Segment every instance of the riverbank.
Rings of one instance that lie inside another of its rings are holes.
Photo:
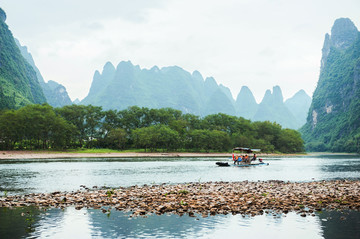
[[[68,158],[128,158],[161,157],[224,157],[230,157],[232,153],[195,153],[173,152],[168,153],[148,152],[103,152],[99,153],[95,151],[90,153],[89,152],[83,153],[79,152],[57,151],[0,151],[0,159],[45,159]],[[274,156],[274,155],[281,156],[286,155],[290,156],[301,155],[306,155],[304,154],[258,154],[257,153],[258,157],[269,156],[269,155]]]
[[[0,207],[19,207],[28,206],[64,208],[73,205],[76,209],[89,208],[101,209],[105,213],[109,212],[109,207],[118,210],[132,212],[133,216],[143,216],[149,214],[156,214],[173,213],[181,215],[186,214],[193,217],[195,213],[205,216],[220,214],[226,214],[259,215],[270,211],[279,213],[298,212],[303,216],[314,215],[314,211],[320,211],[324,209],[335,210],[343,209],[360,210],[360,181],[327,181],[300,183],[294,183],[279,181],[251,182],[216,182],[169,185],[153,185],[135,186],[124,188],[99,190],[95,188],[90,189],[82,185],[82,189],[74,192],[59,192],[0,197]]]
[[[99,153],[95,152],[91,153],[80,153],[76,152],[76,153],[69,152],[63,151],[65,152],[59,151],[54,152],[48,151],[0,151],[0,159],[40,159],[73,158],[131,158],[154,157],[227,157],[231,154],[227,153],[154,153],[146,152],[148,153],[142,152],[119,152]]]

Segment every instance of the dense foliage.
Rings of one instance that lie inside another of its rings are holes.
[[[195,151],[227,151],[237,146],[260,148],[267,152],[279,152],[290,153],[304,151],[303,142],[300,135],[296,130],[284,129],[276,123],[264,122],[252,122],[241,117],[230,116],[222,113],[207,116],[203,118],[190,114],[184,114],[180,111],[169,108],[155,109],[142,108],[135,106],[119,111],[113,110],[103,111],[101,107],[89,105],[71,105],[60,108],[53,108],[45,103],[44,105],[29,105],[17,110],[8,110],[0,112],[0,149],[64,149],[85,147],[90,148],[131,149],[137,148],[153,151],[157,150],[172,151],[180,150]]]

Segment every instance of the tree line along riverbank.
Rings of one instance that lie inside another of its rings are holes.
[[[55,108],[43,103],[43,105],[28,105],[17,110],[6,110],[0,111],[0,150],[12,150],[16,149],[25,150],[54,149],[100,148],[117,149],[145,149],[145,151],[158,151],[225,152],[237,146],[244,146],[254,148],[260,148],[265,152],[295,153],[304,151],[303,141],[299,132],[291,129],[283,129],[279,124],[268,122],[252,122],[241,117],[230,116],[222,113],[201,117],[191,114],[184,114],[180,111],[169,108],[157,109],[142,108],[134,106],[122,111],[112,110],[104,110],[100,107],[89,105],[73,105]]]
[[[127,151],[114,150],[104,149],[83,149],[81,150],[66,150],[62,151],[42,150],[27,151],[25,150],[0,151],[0,159],[46,159],[69,158],[195,158],[210,158],[208,157],[217,158],[227,158],[231,156],[230,152],[226,153],[214,153],[186,152],[144,152],[144,150],[139,150],[135,152]],[[261,153],[256,155],[259,157],[270,156],[303,156],[308,154],[273,154]]]

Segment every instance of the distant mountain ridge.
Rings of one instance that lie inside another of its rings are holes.
[[[270,90],[268,90],[266,92],[263,99],[259,105],[257,111],[252,119],[255,121],[264,121],[269,120],[278,123],[284,127],[296,129],[301,127],[302,125],[298,123],[298,121],[284,103],[283,98],[282,92],[279,86],[274,86],[272,94]]]
[[[307,110],[310,97],[304,92],[300,92],[284,103],[280,86],[275,86],[272,92],[268,89],[261,103],[257,104],[251,90],[245,86],[242,88],[235,101],[228,87],[218,84],[212,76],[204,78],[198,70],[190,73],[177,66],[159,68],[155,66],[150,69],[141,69],[138,65],[134,65],[129,61],[122,61],[116,67],[110,62],[106,63],[101,73],[97,70],[94,74],[93,81],[88,95],[81,102],[74,100],[76,104],[89,104],[101,106],[105,109],[116,109],[121,110],[134,105],[151,108],[164,108],[168,107],[180,110],[186,113],[202,116],[212,114],[223,113],[229,115],[240,116],[255,121],[265,120],[278,123],[285,127],[297,129],[301,126]],[[25,46],[21,46],[20,42],[14,39],[5,22],[6,18],[5,12],[0,8],[0,109],[19,108],[28,104],[39,104],[47,102],[54,107],[59,107],[72,104],[64,86],[53,81],[45,82],[31,55]],[[340,37],[336,42],[341,47],[346,47],[348,42]],[[329,48],[335,43],[329,42]]]
[[[258,105],[253,94],[250,89],[246,86],[242,86],[242,87],[236,99],[235,105],[236,107],[237,116],[240,116],[247,119],[252,119],[256,113],[258,109]]]
[[[311,100],[312,100],[310,96],[308,96],[304,90],[300,90],[292,97],[288,99],[284,102],[285,105],[290,111],[295,118],[297,123],[297,126],[302,126],[306,123],[306,117],[308,113],[310,105],[311,105]]]
[[[190,73],[177,66],[159,68],[155,66],[150,69],[141,69],[138,65],[134,65],[129,61],[122,61],[115,67],[112,63],[108,62],[104,65],[102,72],[95,71],[92,84],[88,94],[81,102],[81,104],[90,104],[103,107],[105,109],[116,109],[121,110],[134,105],[141,107],[156,108],[163,108],[168,107],[181,110],[185,113],[189,113],[197,115],[204,116],[211,114],[222,113],[239,116],[256,121],[262,121],[266,120],[279,123],[284,127],[298,129],[303,125],[311,99],[303,90],[290,99],[289,103],[286,105],[283,99],[281,90],[279,86],[273,87],[273,92],[267,91],[262,102],[258,105],[249,87],[243,86],[235,102],[229,88],[217,83],[213,77],[208,77],[204,79],[200,72],[196,71]],[[289,109],[293,107],[298,107],[304,109]]]
[[[46,102],[46,100],[37,78],[36,73],[32,67],[21,54],[19,49],[16,44],[13,36],[6,23],[6,14],[0,7],[0,109],[12,109],[19,108],[28,104],[40,104]]]
[[[326,34],[322,51],[321,67],[319,80],[316,88],[308,115],[306,124],[301,130],[303,137],[306,142],[307,150],[316,151],[355,152],[360,152],[360,52],[360,33],[352,21],[347,18],[340,18],[335,21],[331,31],[331,35]]]
[[[46,83],[43,78],[43,77],[40,72],[40,71],[35,64],[35,63],[31,54],[28,50],[26,46],[22,46],[19,41],[16,39],[15,40],[16,43],[19,48],[22,55],[33,68],[35,70],[36,74],[37,77],[46,99],[47,103],[54,107],[61,107],[63,106],[72,104],[72,102],[64,86],[56,82],[51,80]]]
[[[81,104],[90,104],[102,106],[106,109],[124,109],[130,106],[136,105],[141,107],[156,108],[160,108],[169,107],[181,110],[186,113],[198,114],[202,116],[219,112],[227,114],[232,114],[235,110],[232,102],[227,95],[227,91],[225,87],[219,87],[215,80],[211,77],[204,79],[198,71],[195,71],[191,74],[179,67],[175,66],[159,68],[155,66],[150,69],[142,69],[138,66],[134,66],[130,61],[124,62],[119,63],[116,68],[109,62],[105,64],[102,73],[96,71],[94,75],[93,80],[88,96],[81,101]]]

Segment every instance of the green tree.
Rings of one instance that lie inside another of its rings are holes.
[[[76,130],[74,133],[77,139],[77,145],[81,147],[82,147],[85,140],[87,140],[86,129],[86,106],[82,105],[69,105],[60,108],[56,108],[56,113],[65,119],[66,121],[75,126]]]
[[[52,107],[46,104],[42,105],[28,105],[16,111],[8,111],[0,116],[0,137],[4,143],[4,148],[13,149],[16,145],[20,148],[40,149],[55,148],[63,148],[67,147],[69,142],[73,137],[74,126],[65,121],[64,119],[56,115]]]
[[[121,126],[121,124],[120,119],[116,110],[109,110],[104,112],[104,118],[101,126],[102,134],[103,134],[105,138],[109,131],[122,127]]]
[[[105,138],[104,140],[107,148],[118,149],[124,149],[127,141],[127,133],[125,129],[120,128],[116,128],[109,131],[109,132]]]
[[[205,151],[214,150],[223,151],[231,148],[231,143],[229,135],[222,131],[216,130],[193,130],[189,132],[188,137],[188,146],[186,146],[190,149],[201,150],[207,150]]]
[[[203,125],[204,129],[216,130],[220,130],[225,132],[231,135],[232,134],[238,132],[244,132],[246,129],[240,124],[242,123],[238,118],[234,116],[230,116],[222,113],[218,113],[218,114],[209,115],[204,118],[203,121]]]
[[[14,149],[16,143],[20,141],[21,141],[22,137],[21,127],[21,123],[18,116],[17,111],[11,110],[10,110],[3,112],[0,116],[0,142],[2,146],[2,149]]]
[[[279,147],[280,146],[276,143],[278,142],[277,140],[279,136],[281,131],[281,127],[280,125],[276,123],[272,123],[268,121],[263,121],[265,122],[255,122],[253,123],[256,131],[256,137],[254,137],[258,140],[262,139],[263,140],[274,146],[275,149],[278,149]]]
[[[87,139],[87,147],[92,148],[94,144],[94,141],[98,140],[101,136],[101,132],[100,128],[101,124],[101,121],[104,116],[104,114],[101,107],[89,105],[85,107],[85,132]]]
[[[128,130],[128,132],[135,129],[143,127],[143,121],[145,118],[144,110],[146,112],[149,110],[146,108],[141,108],[137,106],[132,106],[125,110],[123,110],[118,112],[118,116],[120,120],[121,124],[123,128]]]
[[[171,129],[167,126],[163,125],[156,125],[147,127],[139,128],[132,131],[132,137],[134,141],[135,146],[142,148],[149,149],[152,151],[161,148],[166,150],[175,149],[180,145],[178,145],[179,139],[179,135],[177,131]]]
[[[54,119],[52,129],[49,140],[50,140],[50,144],[51,148],[62,149],[68,148],[71,147],[72,143],[76,138],[74,132],[76,132],[76,127],[72,124],[68,123],[64,118],[58,117]]]
[[[277,140],[276,145],[278,145],[277,151],[278,150],[284,153],[304,152],[304,142],[301,137],[301,134],[297,131],[290,129],[283,129],[280,134]]]

